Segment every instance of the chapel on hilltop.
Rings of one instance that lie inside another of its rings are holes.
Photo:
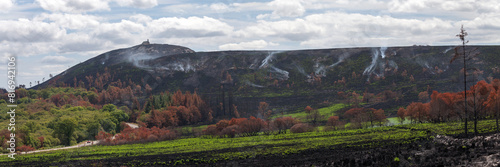
[[[147,41],[143,41],[141,45],[149,45],[150,43],[148,38]]]

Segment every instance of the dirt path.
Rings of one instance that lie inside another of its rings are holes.
[[[68,149],[82,147],[96,145],[100,142],[98,140],[94,140],[96,141],[83,142],[79,144],[71,146],[57,148],[47,149],[39,150],[24,152],[16,153],[19,154],[28,154],[40,152],[44,152],[57,150]],[[0,154],[0,156],[5,155],[9,155],[7,154]]]
[[[139,128],[138,124],[134,123],[126,123],[127,125],[134,129]]]
[[[26,152],[17,153],[20,154],[26,154],[42,152],[58,150],[67,149],[82,147],[96,145],[100,142],[97,140],[94,141],[91,141],[87,142],[87,141],[79,143],[79,144],[71,146],[56,148],[48,149],[38,150]],[[139,128],[138,124],[134,123],[125,123],[132,128]],[[7,155],[9,154],[0,154],[0,156]]]

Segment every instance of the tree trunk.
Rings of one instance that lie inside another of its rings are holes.
[[[496,127],[498,133],[499,131],[499,117],[498,119],[499,116],[498,103],[496,107],[496,112],[495,116],[496,120]]]
[[[463,44],[462,49],[463,47],[463,56],[464,74],[464,100],[465,124],[465,135],[467,138],[468,134],[468,123],[467,102],[467,94],[466,89],[467,91],[467,87],[466,82],[467,84],[466,75],[466,57],[465,44],[465,40],[462,40]],[[463,28],[462,31],[463,33]]]

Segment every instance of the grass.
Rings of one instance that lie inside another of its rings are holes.
[[[455,122],[457,123],[444,123],[436,124],[430,123],[397,125],[364,129],[344,130],[324,132],[318,131],[314,132],[294,134],[290,133],[284,134],[266,135],[262,134],[258,136],[231,138],[215,138],[209,137],[187,138],[174,140],[140,144],[130,144],[115,146],[94,146],[32,154],[22,155],[17,155],[15,161],[5,156],[0,157],[0,164],[5,163],[41,163],[64,162],[74,160],[89,160],[152,155],[164,155],[184,153],[171,159],[158,159],[154,163],[169,164],[183,164],[187,162],[208,163],[224,160],[253,158],[258,155],[280,155],[284,156],[294,153],[298,153],[304,150],[326,148],[353,147],[379,147],[384,145],[388,145],[404,143],[410,143],[416,140],[429,138],[433,134],[440,134],[453,135],[463,133],[463,123]],[[494,120],[487,120],[478,122],[478,127],[481,133],[491,132],[495,131]],[[140,163],[153,163],[149,159]]]
[[[392,118],[387,118],[387,119],[389,122],[389,124],[394,125],[399,125],[401,124],[398,118],[399,117],[390,117]],[[403,121],[403,124],[410,124],[411,122],[411,121],[407,119]]]
[[[336,115],[336,111],[338,111],[344,108],[349,106],[349,105],[341,103],[336,103],[338,104],[331,105],[331,106],[318,109],[317,109],[322,116],[324,116],[323,121],[325,121],[327,120],[329,116],[333,116]],[[305,111],[303,111],[301,112],[293,113],[281,115],[278,114],[273,116],[273,118],[280,117],[292,117],[300,119],[305,119],[307,115],[306,115]]]

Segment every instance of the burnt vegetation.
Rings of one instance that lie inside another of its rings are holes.
[[[242,51],[196,52],[184,47],[171,45],[145,44],[104,53],[28,89],[20,88],[16,90],[19,108],[16,119],[23,120],[16,136],[17,151],[40,150],[97,139],[103,145],[135,147],[137,143],[159,142],[171,146],[160,141],[209,140],[230,142],[244,140],[269,142],[280,141],[284,143],[262,144],[237,148],[257,155],[227,158],[221,161],[210,161],[224,156],[234,148],[218,145],[225,148],[213,148],[214,155],[198,159],[192,158],[206,153],[197,149],[192,154],[175,152],[167,155],[158,152],[145,156],[151,160],[165,158],[176,160],[175,155],[188,158],[192,162],[168,162],[169,165],[195,165],[199,163],[207,165],[227,165],[234,162],[250,165],[254,163],[265,162],[271,165],[353,165],[370,166],[389,165],[396,166],[419,165],[464,164],[464,159],[452,159],[450,154],[443,154],[434,151],[457,151],[462,158],[474,158],[491,153],[483,149],[497,149],[497,137],[482,146],[468,144],[478,154],[474,157],[458,146],[456,140],[473,140],[466,138],[499,132],[500,100],[500,71],[498,66],[500,46],[466,46],[466,31],[462,28],[458,36],[463,44],[455,48],[447,46],[424,46],[373,48],[330,49],[289,51]],[[104,157],[111,162],[103,165],[135,165],[138,155],[121,163],[124,157],[108,153],[114,157]],[[449,139],[454,148],[446,147],[446,143],[433,144],[437,134],[454,136],[460,139]],[[0,137],[4,144],[9,138],[9,131],[1,130]],[[1,90],[1,103],[6,103],[7,91]],[[0,114],[0,123],[8,123],[8,115]],[[276,148],[281,149],[260,154],[259,150]],[[60,165],[66,163],[67,159],[53,163]],[[291,160],[287,163],[268,159]],[[474,134],[469,133],[471,120]],[[48,165],[53,161],[39,159]],[[419,156],[414,156],[415,151],[423,151]],[[84,164],[99,164],[85,160]],[[130,123],[137,124],[137,128],[130,127]],[[427,163],[435,159],[435,164]],[[99,149],[106,146],[94,146]]]

